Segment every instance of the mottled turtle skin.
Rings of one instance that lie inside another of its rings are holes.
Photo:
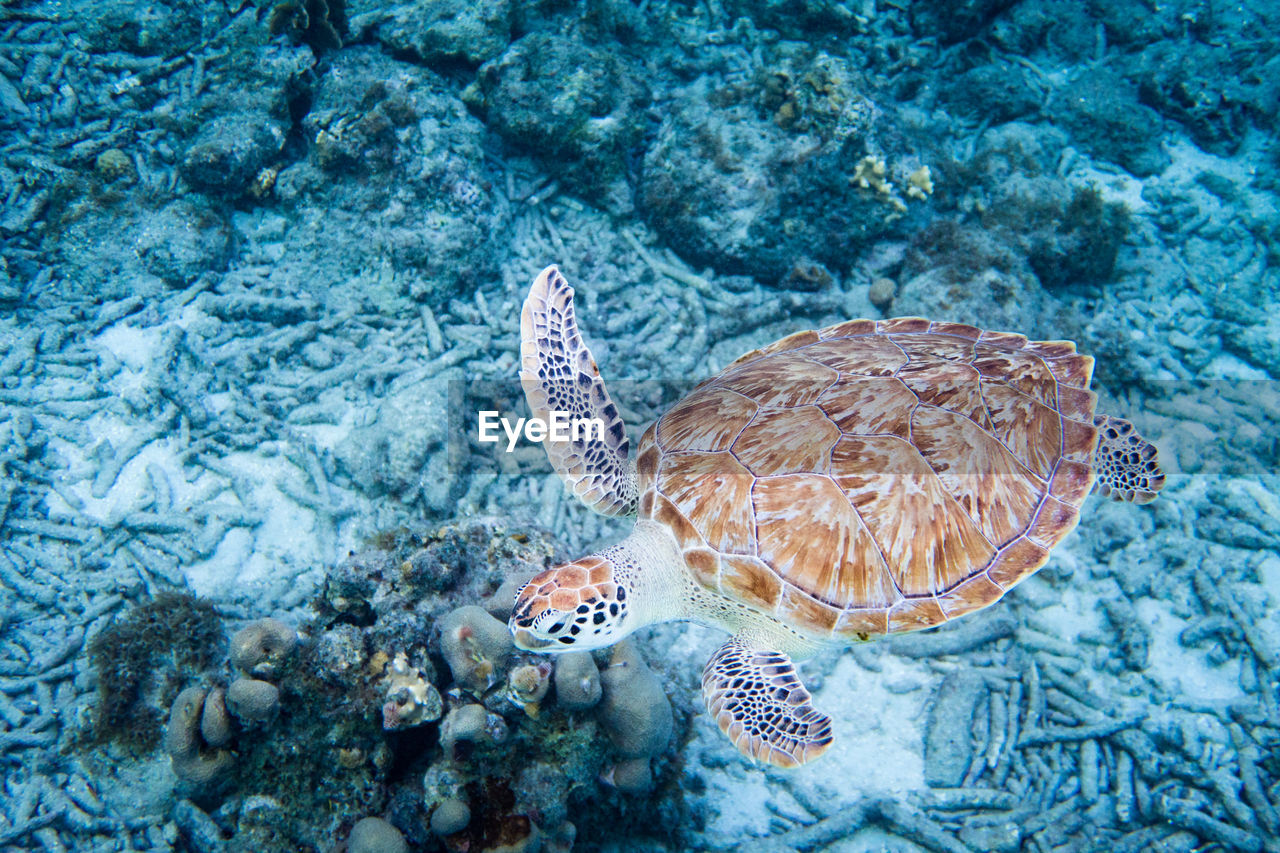
[[[550,461],[571,491],[590,507],[609,515],[637,515],[631,535],[612,547],[537,574],[518,593],[509,623],[518,647],[546,652],[605,647],[645,625],[682,618],[721,628],[731,635],[704,668],[702,687],[707,710],[744,755],[792,768],[822,755],[832,742],[831,719],[814,708],[792,662],[836,646],[933,626],[989,605],[1047,561],[1051,549],[1076,526],[1081,505],[1097,481],[1101,493],[1140,504],[1154,498],[1164,482],[1155,449],[1125,420],[1095,413],[1096,396],[1089,388],[1094,360],[1066,341],[1043,341],[927,319],[856,320],[794,335],[744,356],[691,392],[646,431],[633,458],[625,428],[576,326],[572,290],[554,265],[537,276],[523,308],[521,379],[531,411],[539,418],[561,411],[602,420],[604,433],[591,440],[545,445]]]
[[[1051,548],[1076,526],[1080,506],[1094,485],[1095,396],[1088,388],[1094,361],[1067,342],[1034,342],[1018,335],[989,333],[967,325],[905,318],[874,322],[861,320],[797,334],[742,357],[681,401],[646,432],[638,447],[639,515],[661,522],[675,532],[686,566],[704,586],[743,601],[819,638],[860,639],[929,627],[986,606],[1046,562]]]

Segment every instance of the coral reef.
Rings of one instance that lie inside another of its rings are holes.
[[[269,31],[274,35],[287,34],[294,43],[307,43],[317,54],[341,47],[348,32],[346,0],[283,0],[272,7],[268,20]]]
[[[387,666],[386,687],[387,702],[383,706],[383,728],[389,730],[417,726],[440,719],[443,707],[439,693],[422,672],[410,664],[405,653],[401,650]]]
[[[249,726],[266,723],[273,719],[279,712],[280,702],[279,689],[269,682],[246,678],[240,678],[233,681],[226,690],[225,701],[227,710],[244,725]]]
[[[565,675],[556,680],[556,659],[515,652],[507,627],[478,606],[455,603],[483,599],[511,576],[526,578],[545,565],[550,549],[544,534],[482,519],[413,532],[396,530],[332,571],[299,635],[278,619],[266,618],[247,623],[234,633],[227,655],[186,676],[187,684],[171,703],[162,746],[182,791],[190,797],[181,824],[192,839],[210,821],[228,838],[228,850],[265,852],[319,848],[345,834],[348,851],[406,849],[441,837],[450,850],[487,851],[545,843],[568,850],[574,839],[608,831],[612,810],[636,807],[635,802],[608,797],[661,797],[675,767],[668,748],[689,716],[674,714],[660,678],[629,644],[617,649],[602,676],[590,654],[566,655]],[[606,798],[585,822],[573,804]],[[428,566],[454,566],[444,583]]]
[[[470,809],[465,802],[453,799],[447,799],[440,802],[431,813],[430,824],[433,833],[440,836],[448,836],[457,834],[466,829],[471,819]]]

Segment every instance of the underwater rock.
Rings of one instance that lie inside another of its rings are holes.
[[[633,644],[627,639],[614,646],[610,665],[600,674],[602,697],[597,713],[603,727],[620,754],[628,759],[654,756],[665,750],[672,734],[672,709],[660,680],[648,667]]]
[[[1053,177],[1020,173],[1007,176],[997,188],[990,189],[980,219],[984,231],[969,231],[967,223],[957,228],[946,221],[938,222],[916,236],[915,247],[931,244],[941,260],[948,257],[975,271],[985,256],[997,270],[1022,273],[1028,268],[1045,288],[1055,289],[1071,285],[1101,285],[1113,279],[1117,257],[1130,229],[1131,217],[1124,204],[1106,200],[1095,185],[1071,187]],[[969,261],[953,252],[961,244],[968,244]],[[945,242],[949,238],[957,244],[948,249]]]
[[[392,494],[407,503],[419,498],[433,511],[447,510],[450,493],[462,486],[438,470],[446,462],[442,436],[448,435],[448,384],[450,378],[447,374],[418,382],[381,401],[374,416],[365,425],[354,428],[334,450],[341,468],[363,492],[373,495]]]
[[[235,811],[235,834],[225,846],[227,853],[262,853],[266,851],[282,851],[291,848],[293,835],[289,826],[290,817],[282,802],[276,797],[263,794],[254,794],[244,798]],[[229,810],[224,808],[216,814],[225,820]]]
[[[1226,157],[1236,154],[1249,129],[1250,97],[1247,80],[1240,72],[1242,55],[1225,44],[1213,45],[1195,41],[1176,40],[1151,44],[1135,61],[1131,76],[1137,81],[1139,96],[1143,103],[1186,126],[1196,144],[1205,151]]]
[[[1096,285],[1112,280],[1119,250],[1129,232],[1131,215],[1122,203],[1105,201],[1097,187],[1076,188],[1069,201],[1049,205],[1040,218],[1033,220],[1040,226],[1024,236],[1023,242],[1028,243],[1028,255],[1030,263],[1041,283],[1049,289],[1070,284]]]
[[[582,711],[594,707],[603,695],[599,671],[591,654],[584,651],[573,651],[557,655],[555,664],[554,679],[557,705],[569,711]]]
[[[278,156],[285,142],[287,129],[267,114],[220,115],[203,126],[192,141],[179,165],[180,172],[185,180],[199,190],[238,197],[258,174]]]
[[[397,61],[375,45],[354,45],[325,57],[331,68],[317,82],[312,103],[297,132],[308,142],[307,157],[280,170],[273,189],[291,226],[284,236],[285,254],[304,256],[308,286],[331,302],[376,306],[380,312],[416,299],[437,307],[497,275],[506,208],[498,206],[483,152],[484,128],[442,79],[426,68]],[[451,480],[440,472],[435,479]]]
[[[177,56],[195,50],[226,26],[228,15],[225,9],[178,2],[152,3],[136,2],[115,2],[111,0],[89,0],[77,6],[76,17],[87,47],[95,52],[120,51],[146,56],[168,57]]]
[[[940,93],[950,112],[961,116],[989,121],[994,125],[1036,114],[1040,108],[1042,99],[1026,81],[1025,70],[1013,65],[989,64],[969,69],[943,85]]]
[[[450,612],[440,622],[442,652],[456,682],[481,696],[505,677],[506,660],[514,647],[509,629],[478,606],[468,605]]]
[[[936,36],[945,44],[954,43],[976,35],[1006,8],[1015,5],[1016,0],[960,0],[956,2],[945,2],[941,0],[930,0],[930,2],[917,2],[910,5],[912,25],[919,37]]]
[[[136,235],[133,248],[146,271],[174,286],[185,286],[202,273],[209,271],[219,272],[226,268],[232,252],[232,232],[224,217],[215,209],[191,197],[172,201],[144,220]]]
[[[227,689],[225,699],[227,708],[243,725],[252,726],[268,722],[275,718],[280,708],[280,693],[276,686],[268,682],[246,678],[240,678],[233,681]]]
[[[263,618],[250,623],[235,633],[231,639],[230,658],[232,666],[246,675],[268,680],[278,677],[286,660],[297,644],[297,636],[292,628],[280,621],[272,618]]]
[[[626,154],[638,143],[644,124],[643,110],[650,98],[647,89],[616,55],[562,35],[534,31],[513,43],[502,55],[482,65],[475,81],[463,94],[464,101],[516,150],[526,150],[546,159],[581,192],[607,204],[610,185],[621,176]]]
[[[963,781],[973,755],[971,728],[974,712],[988,693],[981,675],[966,669],[951,673],[939,684],[930,701],[924,739],[925,782],[932,787],[959,787]]]
[[[642,213],[661,237],[690,262],[712,266],[719,272],[749,275],[773,284],[785,279],[799,261],[816,262],[837,273],[847,270],[858,248],[899,229],[912,204],[923,204],[911,191],[908,174],[919,169],[919,162],[875,152],[875,137],[894,137],[896,123],[873,103],[848,60],[822,53],[815,58],[787,57],[777,58],[753,86],[711,91],[692,85],[672,105],[646,154],[638,194]]]
[[[417,0],[389,5],[360,0],[351,0],[349,10],[353,24],[364,36],[372,35],[389,50],[410,54],[428,64],[461,60],[473,64],[482,63],[500,54],[510,41],[512,8],[509,0]]]
[[[347,840],[347,853],[409,853],[409,846],[401,832],[386,820],[376,817],[366,817],[357,822],[352,828]]]
[[[1104,70],[1085,72],[1068,87],[1069,95],[1056,97],[1050,104],[1049,113],[1072,137],[1096,156],[1120,165],[1138,177],[1146,177],[1162,171],[1171,163],[1171,157],[1160,147],[1163,123],[1155,111],[1139,102],[1136,88],[1118,75]]]
[[[903,316],[921,316],[971,324],[994,330],[1018,329],[1034,336],[1037,329],[1027,327],[1026,317],[1045,318],[1038,310],[1051,303],[1028,269],[1019,269],[1023,261],[991,234],[981,230],[943,231],[932,227],[919,235],[912,248],[921,247],[925,254],[920,258],[910,257],[903,271],[909,276],[899,288],[892,304],[894,313]],[[990,261],[991,267],[975,269],[969,265]]]
[[[788,38],[802,38],[847,33],[855,30],[858,25],[857,14],[852,5],[842,0],[806,0],[799,2],[792,0],[731,0],[725,3],[726,11],[734,18],[746,16],[753,20],[758,27],[774,29]]]

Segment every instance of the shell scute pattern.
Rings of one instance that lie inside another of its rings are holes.
[[[1074,527],[1095,475],[1090,461],[1099,436],[1093,423],[1092,360],[1066,341],[1034,342],[1015,334],[987,332],[972,326],[899,317],[880,321],[859,320],[797,334],[743,357],[701,385],[650,428],[640,443],[641,514],[670,524],[694,576],[708,588],[774,615],[811,635],[862,638],[928,627],[986,606],[1047,561],[1048,551]]]

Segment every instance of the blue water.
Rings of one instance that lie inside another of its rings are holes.
[[[289,0],[273,5],[64,2],[9,3],[0,14],[0,850],[54,851],[713,850],[1280,850],[1280,574],[1278,180],[1279,7],[1272,3],[1016,2],[498,0],[377,5],[359,0]],[[534,276],[555,262],[576,290],[576,319],[625,422],[633,458],[647,424],[738,356],[788,335],[859,318],[917,316],[1073,343],[1092,357],[1099,411],[1128,418],[1158,449],[1168,483],[1153,504],[1090,499],[1046,566],[988,609],[931,631],[814,655],[799,675],[834,728],[830,751],[796,771],[745,760],[702,709],[701,672],[724,632],[677,621],[639,630],[628,645],[564,663],[504,646],[514,589],[536,571],[618,542],[630,526],[575,501],[534,443],[479,443],[480,411],[522,418],[520,310]]]

